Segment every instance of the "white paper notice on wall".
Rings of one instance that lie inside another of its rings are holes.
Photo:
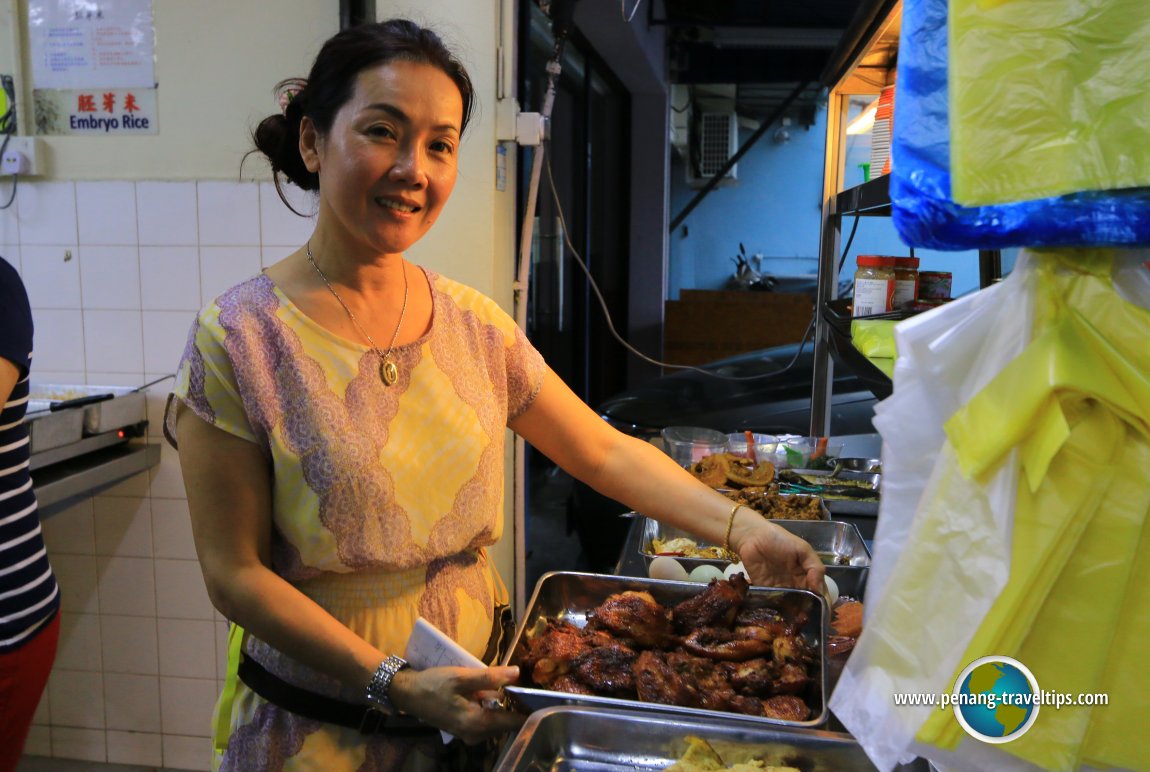
[[[155,36],[152,0],[28,0],[28,35],[33,89],[88,89],[143,88],[155,86],[154,63]]]

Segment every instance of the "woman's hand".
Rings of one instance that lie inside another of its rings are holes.
[[[754,511],[744,507],[737,510],[730,537],[731,547],[738,553],[749,573],[751,584],[766,586],[807,588],[821,595],[824,591],[824,565],[809,543],[762,517]]]
[[[475,744],[489,737],[517,730],[526,719],[523,715],[498,708],[486,708],[482,705],[489,699],[498,696],[494,693],[503,686],[515,682],[520,674],[517,667],[464,668],[459,667],[440,667],[419,671],[405,669],[396,674],[392,682],[390,692],[392,701],[398,709],[457,737],[469,744]]]

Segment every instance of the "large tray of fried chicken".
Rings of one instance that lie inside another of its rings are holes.
[[[827,719],[824,650],[828,613],[825,599],[807,590],[751,587],[742,573],[706,584],[570,572],[552,572],[541,577],[503,663],[520,667],[520,681],[504,688],[512,702],[528,712],[556,705],[587,705],[727,718],[800,727],[817,727]]]

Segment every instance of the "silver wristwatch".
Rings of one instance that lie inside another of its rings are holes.
[[[392,702],[389,694],[392,681],[396,673],[405,668],[409,667],[409,663],[401,657],[391,655],[384,659],[379,665],[366,689],[365,698],[372,705],[387,715],[393,715],[399,712]]]

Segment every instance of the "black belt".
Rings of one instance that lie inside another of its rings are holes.
[[[385,734],[401,737],[429,736],[438,732],[437,728],[409,716],[399,715],[389,716],[370,706],[352,703],[318,694],[286,682],[270,672],[250,657],[242,656],[237,669],[238,678],[260,697],[289,712],[305,718],[355,729],[364,734]],[[500,605],[495,610],[492,629],[484,659],[487,663],[494,661],[509,642],[514,629],[514,622],[508,606]]]
[[[243,656],[238,666],[237,675],[251,690],[264,699],[285,710],[305,718],[355,729],[364,734],[375,734],[384,733],[395,736],[408,737],[433,735],[439,730],[412,717],[400,715],[388,716],[374,707],[356,704],[318,694],[291,684],[274,675],[250,657]]]

